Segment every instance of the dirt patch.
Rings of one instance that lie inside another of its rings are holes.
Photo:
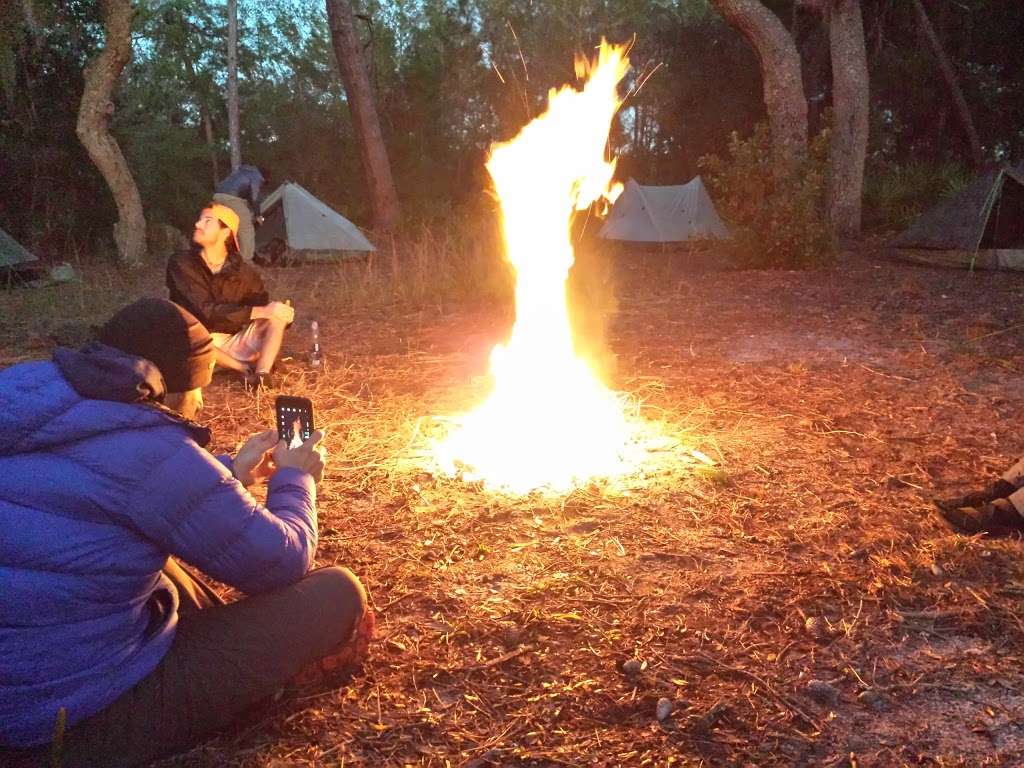
[[[1022,683],[1024,566],[1019,542],[957,538],[935,523],[928,500],[987,481],[1024,451],[1017,427],[1024,400],[1024,277],[954,272],[851,259],[833,268],[801,273],[680,273],[665,281],[625,275],[607,339],[616,361],[611,377],[670,438],[646,475],[625,486],[596,484],[563,497],[505,497],[423,470],[416,457],[444,414],[461,411],[484,395],[487,351],[507,329],[507,307],[348,313],[318,311],[329,368],[318,376],[297,365],[284,374],[280,389],[310,394],[330,432],[331,471],[321,490],[319,564],[347,564],[367,582],[380,618],[380,639],[365,670],[344,687],[278,703],[166,766],[389,765],[1020,765],[1024,760]],[[207,393],[207,411],[220,449],[270,422],[268,402],[219,377]],[[300,357],[311,303],[290,283],[300,317],[286,351]],[[45,339],[28,350],[12,337],[6,358],[46,354]],[[715,472],[702,471],[691,448],[716,460]],[[662,698],[673,706],[665,721],[654,716]]]
[[[879,351],[874,344],[849,338],[828,336],[811,332],[798,333],[784,332],[748,334],[743,337],[723,340],[723,352],[727,361],[742,363],[764,363],[768,362],[785,363],[809,362],[818,363],[845,363],[849,361],[878,362]]]

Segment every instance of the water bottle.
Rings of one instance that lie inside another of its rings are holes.
[[[318,370],[322,367],[323,361],[323,355],[319,341],[319,326],[317,321],[313,320],[311,324],[311,329],[312,343],[309,355],[309,364],[310,368]]]

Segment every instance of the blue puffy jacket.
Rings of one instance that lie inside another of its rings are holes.
[[[283,468],[270,480],[265,508],[232,476],[228,457],[216,458],[203,448],[210,437],[208,431],[148,402],[163,392],[163,378],[150,362],[95,343],[79,351],[57,349],[52,362],[28,362],[0,371],[0,746],[32,746],[51,740],[59,708],[65,708],[69,727],[103,709],[154,669],[173,642],[177,618],[178,593],[161,571],[169,555],[175,555],[217,579],[250,594],[297,582],[310,568],[316,548],[315,486],[309,473]]]

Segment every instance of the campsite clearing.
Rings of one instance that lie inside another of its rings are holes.
[[[417,470],[410,457],[441,416],[482,396],[488,349],[508,330],[508,311],[480,306],[378,307],[356,311],[331,305],[332,265],[265,271],[276,294],[293,296],[301,330],[315,300],[329,366],[317,375],[296,364],[281,377],[281,390],[312,396],[332,460],[321,493],[319,564],[347,564],[366,581],[378,612],[380,637],[367,668],[347,686],[281,701],[163,766],[430,765],[1012,765],[1024,762],[1024,623],[1024,544],[952,536],[935,522],[928,502],[989,479],[1024,450],[1018,419],[1024,405],[1024,277],[1006,273],[973,273],[895,264],[857,256],[833,268],[802,272],[685,272],[661,261],[619,274],[619,308],[607,335],[618,362],[610,383],[638,398],[643,414],[677,438],[664,445],[665,463],[626,494],[595,485],[563,497],[504,497]],[[41,298],[101,313],[156,283],[124,283],[117,273],[92,270],[87,284],[1,294],[3,362],[47,355],[56,323],[42,314]],[[218,375],[205,398],[218,449],[235,450],[238,438],[270,424],[271,402]],[[286,353],[301,358],[307,340],[299,329],[286,341]],[[713,459],[713,468],[692,460],[692,448]],[[655,718],[661,698],[671,703],[665,720]]]

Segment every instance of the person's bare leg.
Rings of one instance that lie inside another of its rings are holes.
[[[255,373],[270,373],[281,348],[286,325],[282,322],[275,318],[261,320],[262,332],[260,353],[255,365]]]
[[[247,363],[237,360],[219,348],[215,348],[215,357],[216,365],[225,368],[246,374],[249,370],[249,366]]]

